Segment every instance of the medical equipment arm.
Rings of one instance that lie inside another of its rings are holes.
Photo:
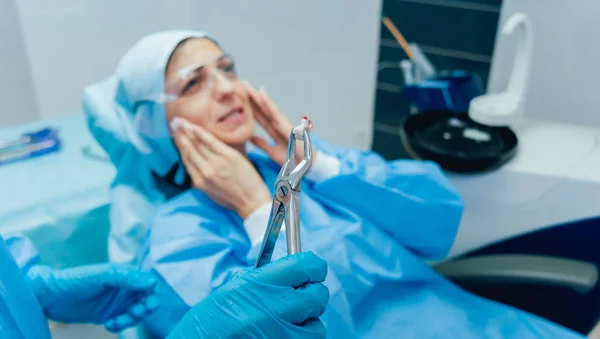
[[[434,260],[443,258],[451,248],[462,216],[463,202],[459,194],[446,177],[438,165],[432,162],[411,160],[398,160],[388,162],[374,152],[340,148],[330,145],[312,135],[315,148],[321,152],[335,157],[342,163],[340,174],[314,185],[313,189],[324,197],[344,206],[364,218],[368,219],[402,245],[423,259]],[[369,197],[369,203],[365,203],[365,197]]]
[[[325,338],[325,327],[318,318],[324,311],[329,298],[328,289],[320,283],[325,280],[327,269],[326,263],[311,252],[306,252],[286,257],[258,269],[245,270],[235,275],[231,281],[217,290],[190,310],[167,339],[197,338]]]

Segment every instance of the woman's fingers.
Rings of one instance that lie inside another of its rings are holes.
[[[217,177],[226,177],[232,170],[231,168],[236,160],[236,157],[242,157],[236,150],[225,144],[202,127],[190,123],[180,118],[179,118],[175,124],[177,128],[176,136],[181,155],[186,168],[191,177],[195,187],[202,189],[206,189],[213,184]]]
[[[281,152],[281,148],[278,148],[277,145],[272,145],[266,140],[262,138],[257,136],[253,136],[250,141],[256,146],[261,149],[276,163],[282,166],[288,151],[286,149],[285,152]]]
[[[215,148],[211,141],[202,136],[203,131],[199,132],[198,129],[200,128],[188,123],[182,132],[192,144],[194,148],[194,151],[198,152],[205,162],[206,161],[211,163],[216,160],[220,156],[215,152]]]
[[[271,115],[271,119],[277,118],[277,113],[281,112],[275,103],[267,93],[265,89],[264,88],[260,88],[258,92],[258,95],[262,104],[265,108],[266,111]]]
[[[192,142],[188,137],[188,136],[183,133],[178,136],[178,143],[181,156],[186,166],[197,167],[196,164],[200,163],[205,161],[204,157],[196,150]]]
[[[287,135],[291,130],[292,126],[276,104],[268,94],[264,88],[261,88],[258,93],[260,100],[265,111],[269,112],[271,124],[279,131],[287,137]]]
[[[247,83],[245,84],[248,90],[250,101],[253,106],[255,112],[255,117],[257,121],[269,134],[277,143],[287,144],[290,133],[293,127],[279,109],[263,87],[258,92]]]
[[[228,147],[210,133],[200,126],[193,124],[182,118],[174,118],[172,124],[179,132],[187,137],[187,139],[191,141],[192,147],[206,159],[204,160],[214,160],[219,154],[221,155],[225,154],[229,151],[229,147]]]
[[[176,143],[181,154],[181,156],[186,158],[189,160],[202,160],[202,155],[197,151],[197,147],[195,146],[193,141],[192,141],[187,133],[183,131],[178,131],[175,136]]]
[[[191,125],[191,129],[190,131],[201,144],[200,146],[204,146],[207,150],[211,152],[211,157],[222,156],[230,154],[231,152],[235,152],[231,147],[225,144],[220,140],[209,132],[203,128],[197,125]]]
[[[175,131],[186,136],[190,140],[191,140],[193,145],[199,146],[204,143],[204,139],[199,136],[195,130],[195,126],[183,118],[175,117],[171,124]],[[195,148],[201,148],[200,146]]]
[[[278,141],[287,141],[289,131],[286,131],[286,126],[281,127],[285,124],[285,118],[282,119],[282,114],[279,109],[262,88],[259,92],[252,88],[250,85],[246,84],[251,102],[255,113],[255,117],[258,122],[269,134],[273,138]]]
[[[275,127],[275,125],[273,122],[272,115],[265,111],[265,107],[261,103],[261,99],[253,88],[247,85],[249,94],[250,102],[254,112],[254,116],[259,125],[264,128],[271,137],[277,140],[281,138],[281,135]]]
[[[269,121],[263,116],[259,114],[255,115],[256,120],[259,124],[262,127],[266,130],[270,137],[278,141],[283,141],[283,138],[281,134],[275,127],[273,123]],[[254,110],[256,111],[260,111],[260,108]]]
[[[287,145],[288,140],[291,129],[285,133],[284,129],[280,128],[278,123],[272,120],[268,120],[263,116],[258,113],[255,117],[257,122],[266,130],[270,137],[278,143],[283,145]]]
[[[204,182],[201,169],[209,166],[209,162],[199,153],[188,136],[182,131],[175,131],[175,141],[179,150],[181,157],[186,169],[193,180],[196,186],[203,186]]]
[[[255,145],[263,150],[263,151],[268,152],[272,149],[272,147],[264,138],[257,136],[252,136],[250,141]]]
[[[258,91],[256,91],[249,83],[245,83],[249,95],[250,101],[259,109],[256,115],[261,117],[264,121],[269,122],[273,119],[273,112],[269,110],[269,109],[265,104]]]
[[[268,141],[261,137],[257,136],[253,136],[250,140],[252,144],[256,146],[261,149],[271,157],[273,157],[275,149],[275,147],[269,144]]]
[[[286,143],[293,126],[289,121],[285,115],[281,112],[279,108],[276,104],[267,93],[265,89],[261,88],[258,93],[259,99],[264,110],[270,112],[271,116],[270,122],[271,126],[275,129],[280,136]]]

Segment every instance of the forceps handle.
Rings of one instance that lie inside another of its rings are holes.
[[[284,204],[276,199],[274,197],[271,212],[261,247],[255,266],[256,268],[260,268],[271,261],[272,255],[281,229],[285,216]]]
[[[286,229],[287,251],[289,255],[301,252],[301,240],[300,227],[299,216],[300,210],[299,195],[299,191],[293,190],[292,191],[288,206],[290,208],[286,212],[285,219]]]

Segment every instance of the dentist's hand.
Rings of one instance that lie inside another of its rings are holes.
[[[270,192],[259,174],[247,158],[242,154],[219,140],[207,131],[180,118],[175,118],[172,124],[176,145],[180,152],[182,159],[195,187],[207,194],[211,199],[220,205],[236,211],[244,220],[259,207],[272,200]]]
[[[280,110],[264,89],[257,91],[250,85],[246,83],[247,90],[256,120],[268,133],[273,140],[275,144],[271,145],[263,138],[255,136],[251,139],[252,143],[266,152],[273,161],[282,166],[287,157],[290,134],[294,127],[287,118]],[[296,163],[299,163],[303,158],[303,149],[302,142],[298,142],[296,149]],[[313,149],[313,163],[315,162],[319,152]]]
[[[57,270],[47,266],[33,266],[27,273],[31,285],[47,317],[53,320],[66,323],[85,323],[104,324],[107,330],[117,332],[137,324],[159,306],[159,299],[153,295],[157,280],[151,272],[143,272],[132,266],[123,265],[99,264],[94,265]]]
[[[311,252],[305,252],[286,257],[257,269],[247,269],[234,276],[231,281],[218,289],[205,299],[193,307],[180,322],[167,339],[223,338],[274,338],[307,339],[324,339],[326,335],[325,327],[319,318],[324,311],[329,299],[329,290],[322,284],[327,274],[327,263]]]

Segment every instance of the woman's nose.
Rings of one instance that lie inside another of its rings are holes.
[[[212,91],[214,96],[218,99],[222,98],[224,96],[228,95],[232,93],[234,89],[233,82],[220,72],[215,70],[213,72],[213,86]]]

